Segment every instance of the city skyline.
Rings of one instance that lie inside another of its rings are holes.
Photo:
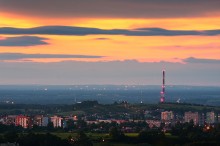
[[[169,0],[165,1],[161,0],[116,0],[95,0],[89,1],[81,0],[46,0],[32,1],[22,0],[18,1],[8,0],[0,0],[0,85],[21,84],[77,85],[84,84],[114,84],[119,85],[123,84],[134,85],[161,85],[161,70],[166,69],[167,75],[167,85],[179,85],[220,86],[220,43],[219,39],[220,31],[220,12],[219,7],[220,1],[216,0],[209,1],[203,0],[184,1],[176,0]]]

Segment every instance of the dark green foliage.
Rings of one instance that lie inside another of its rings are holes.
[[[74,129],[75,128],[74,121],[73,120],[69,120],[65,123],[67,124],[65,130],[69,131]]]
[[[74,106],[77,108],[80,108],[78,107],[83,108],[93,107],[99,105],[98,101],[83,101],[82,103],[78,103]]]
[[[54,130],[54,126],[52,122],[49,122],[47,125],[47,130],[51,132]]]
[[[71,142],[73,146],[93,146],[93,143],[92,142],[86,134],[82,131],[81,131],[77,134],[76,138],[71,138],[70,141]]]
[[[5,133],[4,136],[5,141],[8,142],[12,143],[17,141],[18,139],[18,134],[14,131],[9,131]]]
[[[8,132],[11,131],[18,132],[22,132],[24,130],[21,126],[9,125],[0,124],[0,133]]]
[[[0,143],[5,143],[6,142],[3,136],[1,134],[0,136]]]
[[[156,130],[148,130],[144,131],[141,131],[138,136],[138,140],[139,142],[143,142],[154,143],[156,141],[158,141],[164,138],[164,133],[160,132],[162,131]]]
[[[20,146],[70,146],[70,145],[67,140],[63,140],[60,138],[56,136],[52,135],[48,133],[49,134],[35,134],[31,133],[27,135],[23,135],[22,138],[21,136],[18,142]]]
[[[138,146],[153,146],[147,143],[142,143],[140,144],[135,145]]]
[[[87,127],[87,123],[83,120],[78,120],[77,123],[77,125],[76,125],[78,129],[86,129]]]
[[[177,123],[175,127],[172,128],[171,133],[174,135],[181,137],[181,140],[186,141],[199,141],[209,139],[212,137],[212,132],[210,131],[205,132],[202,127],[196,126],[193,125],[193,122],[189,122],[191,123],[185,123],[183,124]]]
[[[186,146],[220,146],[220,143],[216,142],[202,141],[204,142],[195,142],[183,145]]]
[[[116,127],[112,127],[110,130],[110,131],[109,135],[112,140],[115,141],[123,141],[124,138],[125,140],[125,136],[123,132],[121,131]]]

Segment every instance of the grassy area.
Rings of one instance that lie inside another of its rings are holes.
[[[86,133],[88,137],[90,137],[92,139],[104,138],[108,138],[109,136],[109,134],[107,133]],[[76,133],[62,132],[53,132],[55,133],[50,133],[57,136],[63,139],[64,139],[68,138],[71,134],[71,136],[75,136],[78,134]],[[125,133],[126,136],[133,137],[137,137],[138,135],[138,133]]]
[[[170,133],[165,133],[165,136],[168,138],[175,139],[179,137],[177,136],[175,136]]]
[[[83,111],[69,111],[67,112],[63,112],[55,113],[54,115],[66,116],[73,115],[81,115],[86,113]]]
[[[78,134],[76,133],[62,132],[52,132],[54,133],[50,133],[57,136],[63,139],[66,139],[70,136],[76,137],[75,136]],[[86,133],[89,138],[93,139],[104,138],[108,138],[109,134],[107,133]]]
[[[191,108],[195,110],[202,111],[200,110],[206,109],[210,110],[211,109],[220,110],[220,107],[215,106],[203,105],[196,105],[190,104],[192,105],[188,104],[190,105],[184,104],[178,104],[174,103],[176,104],[172,103],[167,103],[163,104],[159,104],[159,106],[164,107],[166,108],[171,107],[175,109],[181,108],[179,109],[184,108]]]
[[[0,109],[0,114],[15,114],[20,113],[18,114],[22,113],[25,113],[25,109]]]
[[[133,137],[137,137],[139,133],[125,133],[126,136]]]
[[[165,103],[161,104],[144,104],[140,105],[136,106],[138,105],[133,105],[133,108],[145,110],[144,109],[154,110],[152,109],[160,109],[176,111],[196,111],[211,110],[220,111],[220,107],[215,106],[201,105],[189,104],[179,103],[181,104],[173,103]]]
[[[108,138],[109,136],[109,134],[107,133],[85,133],[92,139],[104,138]]]
[[[109,136],[109,134],[107,133],[86,133],[88,137],[90,137],[92,139],[104,138],[108,138]],[[63,139],[67,139],[70,135],[74,137],[75,135],[76,137],[77,133],[61,132],[52,132],[54,133],[50,133],[57,136]],[[137,137],[139,133],[125,133],[126,136],[133,137]],[[174,136],[170,133],[165,133],[165,136],[168,138],[176,138],[176,136]]]
[[[123,142],[113,142],[111,141],[108,133],[86,133],[89,138],[93,141],[94,146],[152,146],[146,143],[143,143],[135,144]],[[166,139],[161,141],[156,141],[156,143],[154,143],[155,146],[168,145],[172,144],[178,141],[178,137],[173,135],[169,133],[166,133]],[[56,136],[61,138],[62,139],[67,139],[71,136],[72,137],[76,137],[77,135],[77,133],[63,132],[52,132],[51,134],[55,135]],[[138,135],[138,133],[126,133],[127,136],[132,137],[137,137]],[[35,133],[38,134],[46,134],[46,132],[38,132],[40,133]],[[100,140],[104,139],[105,141],[103,142]],[[22,133],[25,134],[29,134],[27,133]]]
[[[69,133],[65,132],[61,133],[56,132],[52,133],[50,133],[61,138],[62,139],[68,139],[69,136],[73,136],[74,137],[78,134],[74,133]]]
[[[104,143],[94,143],[94,146],[152,146],[148,144],[147,143],[137,144],[130,144],[116,143],[108,143],[102,142]]]

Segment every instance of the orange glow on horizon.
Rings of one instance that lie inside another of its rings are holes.
[[[112,35],[89,35],[85,36],[45,35],[29,35],[32,36],[37,36],[49,39],[47,40],[42,40],[50,44],[46,45],[31,46],[25,47],[19,46],[15,47],[5,46],[0,46],[0,53],[13,53],[36,54],[75,54],[93,56],[103,56],[103,58],[89,59],[64,59],[60,58],[48,59],[35,59],[31,58],[23,61],[45,62],[56,62],[72,60],[93,62],[94,61],[136,60],[140,62],[158,62],[162,61],[179,62],[183,59],[190,57],[214,59],[220,59],[219,52],[220,54],[220,46],[219,35],[215,36],[134,36]],[[218,15],[211,17],[180,18],[152,19],[137,19],[105,18],[51,18],[51,19],[36,17],[24,16],[0,12],[0,27],[30,28],[39,26],[60,25],[84,27],[107,29],[124,29],[147,28],[160,28],[172,30],[210,30],[219,29],[220,23],[220,16]],[[22,35],[0,35],[0,41],[4,40],[7,37],[17,37]],[[97,40],[97,38],[107,38],[103,40]]]
[[[25,16],[7,13],[0,12],[0,27],[9,27],[26,28],[42,26],[57,25],[73,26],[106,29],[124,29],[147,28],[160,28],[172,30],[202,30],[219,29],[220,23],[220,16],[218,15],[210,17],[203,17],[181,18],[137,18],[139,19],[126,18],[120,19],[122,18],[49,18],[51,19],[40,17],[35,17]]]
[[[0,46],[0,53],[11,53],[38,54],[60,54],[98,56],[103,56],[103,58],[89,59],[38,59],[34,61],[46,62],[50,61],[53,62],[57,62],[65,60],[92,61],[108,61],[121,60],[119,61],[128,60],[136,60],[140,62],[158,62],[162,61],[177,62],[181,62],[180,59],[184,59],[190,57],[203,58],[216,59],[220,59],[219,52],[220,54],[220,47],[219,36],[177,36],[173,37],[167,36],[124,36],[118,35],[114,36],[110,35],[98,35],[76,36],[37,35],[40,37],[44,37],[50,39],[45,41],[50,45],[44,45],[24,47],[12,47],[14,48],[8,47]],[[105,40],[96,40],[96,38],[109,38]],[[9,35],[2,37],[11,37]]]

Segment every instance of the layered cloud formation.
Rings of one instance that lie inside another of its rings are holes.
[[[13,60],[17,61],[15,60],[26,59],[43,59],[56,58],[60,58],[64,59],[64,58],[68,59],[69,57],[69,59],[78,58],[101,58],[104,56],[97,56],[81,55],[76,55],[60,54],[31,54],[15,53],[0,53],[0,60],[5,61],[9,60]]]
[[[220,85],[220,55],[220,15],[220,0],[128,0],[36,0],[32,1],[28,0],[0,0],[0,84],[91,84],[161,84],[161,70],[166,67],[168,84],[209,85]]]
[[[187,58],[183,60],[184,62],[189,63],[196,63],[205,64],[203,63],[208,64],[219,64],[220,66],[220,59],[204,59],[191,57],[189,58]]]
[[[46,42],[47,38],[45,38],[34,36],[20,36],[16,37],[9,37],[2,39],[0,39],[0,46],[6,46],[10,47],[17,46],[30,46],[43,45],[47,45],[48,43]]]
[[[220,33],[220,29],[214,30],[208,30],[198,31],[194,30],[190,31],[182,30],[168,30],[160,28],[139,28],[131,30],[123,29],[117,29],[107,30],[95,28],[78,27],[64,26],[41,26],[43,27],[27,28],[14,28],[6,27],[0,28],[0,34],[15,34],[13,35],[34,34],[53,35],[117,35],[136,36],[175,36],[194,35],[207,35],[205,36],[219,35]]]

